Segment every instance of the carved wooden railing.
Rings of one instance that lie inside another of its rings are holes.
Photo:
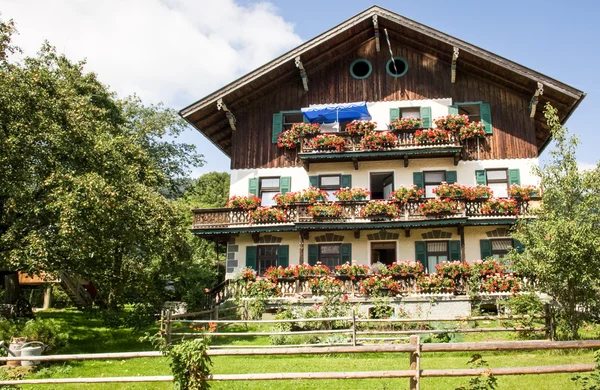
[[[416,130],[409,130],[405,131],[395,131],[398,140],[391,146],[387,148],[374,150],[364,149],[361,144],[362,136],[352,136],[345,132],[329,133],[325,133],[336,135],[342,137],[345,141],[345,146],[343,151],[331,150],[326,150],[319,148],[314,148],[311,144],[311,138],[302,138],[300,144],[300,153],[326,152],[337,153],[363,151],[372,151],[370,152],[387,151],[413,149],[439,147],[462,146],[455,134],[450,134],[450,138],[446,141],[428,142],[418,142],[415,137]]]

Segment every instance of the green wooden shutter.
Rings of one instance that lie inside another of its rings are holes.
[[[352,186],[352,175],[341,175],[341,187],[343,188],[347,187],[351,188]]]
[[[396,119],[400,118],[400,109],[398,108],[390,108],[390,122],[391,122]]]
[[[480,113],[481,121],[485,126],[485,130],[486,134],[492,134],[493,130],[492,123],[491,111],[489,103],[480,103]]]
[[[257,178],[250,178],[248,182],[248,193],[257,196],[259,196],[259,179]]]
[[[449,256],[451,261],[457,260],[460,261],[461,259],[461,249],[460,240],[452,240],[450,241],[449,242]]]
[[[257,251],[257,247],[255,246],[247,246],[246,249],[246,267],[249,268],[256,269]]]
[[[486,171],[484,170],[476,170],[475,172],[476,180],[476,184],[479,185],[487,185],[487,180]]]
[[[489,257],[492,257],[492,245],[490,240],[480,240],[480,251],[481,259],[483,260]]]
[[[318,260],[318,245],[316,244],[309,244],[308,247],[308,264],[312,266],[316,264]]]
[[[523,253],[525,248],[523,244],[519,241],[515,239],[513,243],[514,248],[516,249],[519,254]]]
[[[275,113],[274,115],[273,113],[272,128],[272,143],[277,143],[278,135],[282,132],[283,128],[283,114],[281,113]]]
[[[346,244],[341,244],[341,260],[342,264],[347,262],[350,263],[352,262],[352,244],[348,243]]]
[[[453,105],[448,107],[448,114],[451,115],[458,115],[458,107],[455,105]]]
[[[508,170],[509,186],[515,184],[520,185],[520,173],[519,169],[510,169]]]
[[[280,245],[277,250],[278,263],[277,265],[286,268],[289,264],[289,245]]]
[[[449,184],[453,184],[457,182],[457,171],[446,171],[446,182]]]
[[[422,172],[414,172],[413,175],[413,184],[417,186],[420,189],[424,188],[424,176]]]
[[[431,107],[420,107],[420,115],[423,123],[422,128],[430,128],[432,127],[431,114]]]
[[[425,268],[427,267],[426,248],[426,242],[422,241],[415,241],[415,255],[416,261],[420,262],[423,266]]]
[[[291,177],[280,177],[280,191],[283,195],[284,194],[291,191]]]
[[[319,185],[319,180],[318,176],[309,176],[309,183],[310,187],[318,187]]]

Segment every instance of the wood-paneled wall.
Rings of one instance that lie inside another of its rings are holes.
[[[425,54],[401,44],[392,42],[394,54],[404,57],[410,66],[404,77],[395,78],[386,73],[385,66],[390,57],[384,40],[380,53],[376,52],[373,40],[369,40],[352,51],[317,70],[307,69],[309,80],[309,92],[304,91],[299,77],[273,88],[273,92],[265,97],[250,104],[243,111],[235,113],[238,119],[237,128],[232,137],[232,169],[281,167],[300,165],[295,153],[279,148],[271,142],[272,114],[280,111],[297,110],[310,104],[386,101],[452,98],[454,102],[482,101],[490,103],[492,113],[493,135],[487,138],[486,150],[479,155],[481,159],[528,158],[538,157],[534,121],[529,116],[529,99],[506,88],[488,81],[481,77],[462,72],[459,65],[455,84],[450,83],[450,65],[430,55]],[[349,66],[356,58],[367,58],[373,66],[372,74],[364,80],[356,80],[350,75]]]

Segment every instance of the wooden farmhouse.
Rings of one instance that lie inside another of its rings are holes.
[[[463,41],[379,7],[375,5],[187,107],[179,113],[232,160],[230,195],[244,198],[246,209],[255,195],[263,208],[253,211],[242,208],[194,209],[193,234],[227,244],[227,278],[231,278],[238,268],[249,267],[261,274],[269,267],[321,263],[333,268],[346,263],[368,265],[406,260],[418,260],[430,273],[442,261],[501,257],[519,245],[508,234],[518,217],[526,217],[539,200],[538,182],[532,171],[551,139],[542,110],[547,101],[557,108],[563,124],[586,96],[582,91]]]

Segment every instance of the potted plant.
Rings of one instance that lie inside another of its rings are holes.
[[[338,218],[342,216],[343,208],[339,204],[335,203],[326,203],[322,204],[315,204],[308,207],[309,214],[314,218]]]
[[[326,202],[329,195],[329,193],[316,187],[312,187],[310,188],[304,189],[300,191],[295,194],[295,201],[298,202],[313,204],[319,202]]]
[[[383,131],[381,132],[373,132],[364,136],[361,141],[361,148],[364,150],[380,150],[395,147],[397,142],[397,136],[391,132],[387,131]]]
[[[466,189],[466,186],[458,184],[447,184],[446,182],[442,182],[439,187],[432,189],[435,195],[441,198],[445,198],[458,199],[462,198]]]
[[[278,207],[285,208],[287,208],[297,203],[298,199],[298,193],[296,192],[288,192],[284,194],[279,193],[274,196],[273,197]]]
[[[419,208],[419,212],[425,216],[444,215],[450,214],[458,212],[457,204],[458,203],[448,198],[441,199],[432,199],[427,202],[420,205]]]
[[[434,119],[434,123],[438,129],[440,129],[457,133],[463,127],[469,125],[469,119],[467,115],[450,114],[450,115],[445,116]]]
[[[354,187],[350,188],[346,186],[345,188],[341,188],[334,193],[338,200],[343,202],[352,201],[360,201],[366,199],[370,195],[370,191],[364,188],[358,187]]]
[[[226,204],[227,208],[247,210],[245,211],[256,209],[261,203],[261,198],[254,195],[249,195],[245,196],[231,196]]]
[[[396,205],[387,201],[378,200],[376,201],[371,201],[367,203],[360,213],[361,217],[382,218],[393,218],[397,216],[399,211]]]
[[[460,140],[464,140],[476,138],[485,138],[486,134],[485,129],[485,125],[481,122],[472,122],[468,124],[461,127],[458,131],[458,135]]]
[[[521,186],[517,184],[514,184],[509,188],[508,193],[510,197],[526,201],[531,199],[531,197],[540,197],[540,189],[535,186],[525,185],[527,186]]]
[[[429,274],[427,275],[423,275],[417,279],[417,289],[422,293],[430,293],[434,294],[445,293],[453,293],[455,290],[455,283],[453,279],[447,278],[441,275],[437,274]]]
[[[407,261],[394,262],[388,266],[388,272],[391,277],[396,279],[403,278],[416,277],[420,275],[424,270],[423,265],[419,262],[412,261],[406,260]]]
[[[403,186],[397,189],[390,194],[389,199],[394,202],[401,203],[406,203],[410,201],[418,201],[425,193],[425,189],[419,189],[415,184],[410,186]]]
[[[310,145],[313,149],[322,150],[331,150],[342,151],[344,150],[346,141],[341,136],[334,134],[320,134],[315,137],[310,141]]]
[[[415,139],[418,144],[443,143],[450,141],[451,136],[451,132],[447,130],[436,128],[432,128],[434,129],[418,130],[415,133]]]
[[[511,199],[491,199],[484,203],[480,211],[484,214],[493,215],[514,215],[518,214],[518,204],[515,199],[509,198]]]
[[[491,198],[493,194],[490,188],[484,185],[479,185],[475,186],[467,186],[464,188],[463,195],[464,198],[472,201],[478,199],[482,199]]]
[[[345,128],[346,133],[352,136],[364,136],[374,131],[377,125],[377,122],[368,121],[364,121],[354,120],[347,124]]]
[[[422,128],[424,122],[419,118],[408,117],[404,118],[398,118],[393,120],[388,127],[392,130],[401,131],[405,131],[412,130],[418,128]]]
[[[288,222],[287,217],[284,211],[274,207],[259,207],[255,210],[250,211],[250,219],[251,223],[279,223]]]

